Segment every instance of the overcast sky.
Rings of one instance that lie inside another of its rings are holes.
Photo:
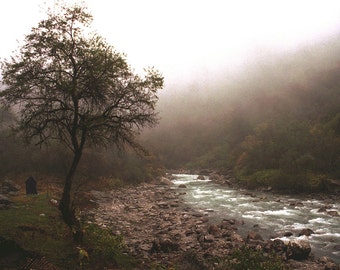
[[[127,54],[128,62],[138,71],[145,67],[154,66],[162,72],[168,85],[181,81],[199,80],[212,74],[227,70],[239,69],[250,60],[252,55],[260,54],[265,51],[278,52],[293,50],[302,45],[311,44],[321,41],[340,33],[340,0],[334,0],[235,0],[231,1],[225,0],[125,0],[83,0],[94,17],[93,27],[119,51]],[[24,34],[28,34],[30,30],[45,14],[46,6],[54,6],[55,0],[6,0],[0,2],[0,19],[1,31],[0,54],[1,58],[9,56],[17,46],[17,41],[23,40]],[[69,0],[65,2],[78,2]]]

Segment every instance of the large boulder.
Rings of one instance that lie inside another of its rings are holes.
[[[295,239],[288,242],[287,247],[286,254],[288,259],[301,260],[306,260],[309,256],[311,251],[311,247],[307,240],[301,239]]]
[[[278,239],[275,239],[273,240],[267,243],[269,243],[269,249],[273,249],[275,252],[280,253],[284,253],[286,250],[286,246],[284,242],[282,240]]]
[[[314,231],[308,228],[305,228],[301,230],[298,234],[299,237],[304,235],[305,236],[311,236],[309,235],[314,234]]]
[[[311,247],[307,240],[306,236],[302,237],[293,239],[283,238],[277,238],[267,242],[266,247],[265,247],[267,251],[274,251],[282,256],[282,258],[295,260],[300,261],[308,259],[309,256],[311,251]]]

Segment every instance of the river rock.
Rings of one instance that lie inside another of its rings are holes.
[[[325,256],[322,257],[317,260],[322,263],[323,265],[324,263],[324,270],[339,270],[339,267],[329,258]]]
[[[301,230],[298,234],[299,237],[304,235],[307,236],[311,236],[309,235],[314,234],[314,231],[308,228],[305,228]]]
[[[193,211],[192,216],[199,218],[203,217],[205,215],[202,213],[198,212],[194,212]]]
[[[223,177],[220,175],[216,173],[213,173],[209,175],[209,179],[213,181],[221,181]]]
[[[273,250],[278,253],[282,253],[281,254],[286,251],[286,246],[284,242],[282,240],[278,239],[274,239],[274,240],[268,242],[269,244],[267,251],[268,249],[268,251]]]
[[[288,237],[293,236],[293,233],[291,232],[286,232],[282,235],[285,237]]]
[[[243,238],[238,234],[236,233],[232,233],[231,238],[231,240],[235,242],[242,243],[244,242]]]
[[[205,180],[205,176],[203,175],[199,175],[197,178],[197,180]]]
[[[159,181],[160,184],[165,185],[169,185],[169,186],[173,185],[173,184],[170,179],[165,177],[161,177]]]
[[[339,215],[339,213],[337,211],[333,210],[329,211],[326,211],[328,215],[329,215],[333,217],[338,217]]]
[[[208,228],[208,233],[214,236],[215,237],[221,237],[222,233],[221,228],[214,224],[212,226],[211,224]]]
[[[256,240],[263,241],[263,240],[262,236],[258,233],[253,231],[250,231],[247,236],[247,241],[250,240]]]
[[[333,262],[327,262],[325,265],[325,266],[324,270],[339,270],[340,267],[336,264]]]
[[[289,242],[288,241],[286,254],[288,259],[301,260],[305,260],[308,258],[311,251],[311,247],[309,243],[307,241],[300,239],[295,239]]]
[[[220,226],[222,229],[226,229],[230,228],[230,226],[235,224],[235,221],[231,219],[232,220],[223,219],[221,222]]]
[[[210,243],[214,241],[215,239],[215,237],[213,235],[209,234],[207,235],[205,235],[204,238],[204,242],[206,242]]]
[[[235,228],[236,224],[238,226],[240,225],[244,225],[244,220],[227,219],[223,219],[220,224],[220,227],[226,229],[227,229]]]
[[[320,212],[318,213],[322,212],[326,212],[328,211],[326,210],[331,208],[331,206],[321,206],[323,207],[319,208],[317,212]]]
[[[303,203],[301,202],[296,201],[294,202],[290,202],[290,204],[288,205],[295,207],[303,207]]]
[[[179,248],[179,244],[169,238],[165,238],[161,239],[155,239],[152,244],[151,253],[156,252],[162,252],[167,253],[173,251],[177,251]]]

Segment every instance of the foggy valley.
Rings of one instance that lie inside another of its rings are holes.
[[[249,2],[247,7],[230,3],[226,9],[223,1],[208,5],[203,1],[183,3],[176,1],[162,5],[157,1],[133,2],[117,1],[117,9],[88,0],[71,8],[58,1],[47,1],[51,6],[46,17],[27,35],[23,46],[10,58],[5,44],[1,50],[0,101],[0,269],[59,269],[147,269],[200,270],[289,269],[338,270],[340,249],[339,209],[340,183],[340,33],[332,11],[325,20],[313,2],[300,25],[301,3],[293,11],[283,4],[277,6],[271,2]],[[100,31],[92,33],[92,17],[85,3],[95,10],[98,20],[93,20]],[[117,49],[126,46],[127,54],[118,52],[110,41],[118,41]],[[156,66],[141,71],[146,59]],[[36,9],[34,15],[26,18],[34,22],[40,15]],[[11,4],[7,6],[8,12],[17,8]],[[107,41],[100,33],[109,33]]]
[[[322,141],[316,138],[308,138],[308,142],[303,141],[315,129],[328,134],[333,132],[335,141],[330,144],[332,149],[336,146],[339,116],[340,92],[337,88],[337,76],[339,65],[339,47],[337,38],[318,45],[302,48],[294,52],[278,55],[269,54],[251,63],[237,76],[228,76],[228,73],[207,84],[201,85],[193,81],[191,85],[172,94],[171,89],[167,89],[168,93],[162,93],[158,107],[160,111],[160,124],[156,128],[146,131],[143,139],[154,149],[155,153],[160,153],[166,164],[176,168],[180,168],[187,165],[201,167],[215,166],[220,169],[234,165],[239,156],[232,157],[233,162],[227,162],[231,152],[238,151],[240,155],[244,150],[239,149],[247,138],[259,136],[258,140],[263,140],[263,146],[269,138],[260,136],[279,136],[271,139],[271,146],[276,148],[267,151],[278,151],[283,155],[283,148],[287,151],[298,151],[300,156],[309,155],[318,165],[314,164],[316,169],[321,163],[316,159],[318,154],[310,152]],[[304,149],[289,149],[293,146],[291,140],[289,145],[274,145],[282,142],[292,134],[283,134],[283,129],[288,131],[290,126],[293,129],[306,129],[292,132],[301,132],[301,138],[297,138],[296,145],[306,144]],[[330,163],[336,171],[339,156],[335,152]],[[266,164],[261,164],[259,168],[278,169]],[[334,178],[338,177],[338,172],[334,172]],[[321,133],[314,136],[326,136]],[[334,130],[326,131],[326,127]],[[275,157],[269,154],[271,159]]]

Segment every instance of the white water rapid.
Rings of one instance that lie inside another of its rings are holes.
[[[335,217],[330,215],[325,212],[317,212],[321,207],[326,206],[328,211],[335,211],[339,212],[340,206],[340,201],[330,203],[323,201],[307,197],[284,196],[275,194],[254,192],[250,193],[245,191],[234,189],[214,183],[208,179],[204,180],[197,180],[197,175],[181,174],[175,174],[173,182],[176,185],[184,184],[186,187],[183,197],[185,202],[195,209],[208,214],[210,219],[217,222],[223,219],[230,219],[243,220],[246,224],[239,226],[239,232],[244,235],[250,230],[257,231],[261,234],[264,239],[279,237],[283,237],[284,233],[288,232],[292,232],[294,238],[304,228],[310,229],[315,233],[307,238],[312,247],[312,253],[317,256],[327,256],[333,259],[336,263],[340,263],[340,217]]]

